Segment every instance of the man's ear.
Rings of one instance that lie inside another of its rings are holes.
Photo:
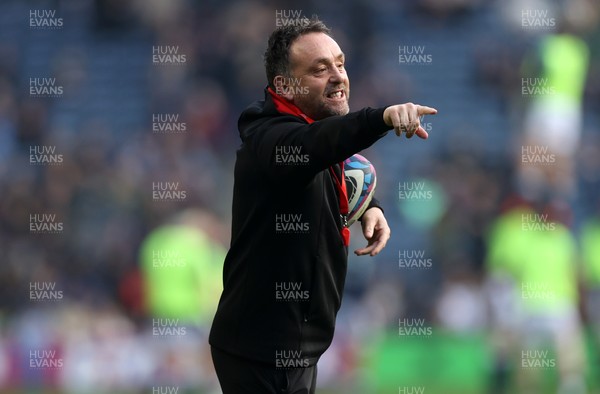
[[[290,89],[289,82],[288,83],[289,78],[287,78],[281,75],[274,76],[273,84],[275,88],[275,93],[289,101],[292,102],[294,97],[293,93],[293,89]]]

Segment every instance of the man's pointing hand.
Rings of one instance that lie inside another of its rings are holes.
[[[411,138],[415,134],[423,139],[427,139],[428,135],[427,131],[421,127],[420,117],[424,115],[434,115],[438,112],[435,108],[409,103],[389,106],[384,112],[383,117],[385,123],[389,126],[394,128],[397,136],[401,136],[403,132],[406,134],[406,138]]]

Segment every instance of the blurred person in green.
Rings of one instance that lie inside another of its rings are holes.
[[[222,227],[219,221],[207,212],[196,210],[187,210],[180,213],[167,223],[153,230],[142,243],[140,251],[141,270],[145,296],[146,312],[152,320],[152,336],[160,340],[156,341],[162,359],[158,376],[181,376],[191,372],[203,388],[211,390],[218,385],[216,375],[213,368],[207,339],[209,330],[222,289],[221,274],[226,251],[223,245],[224,240],[218,229]]]
[[[514,236],[515,231],[518,235],[521,216],[529,211],[526,207],[520,206],[518,201],[509,198],[501,209],[502,214],[496,219],[487,235],[487,254],[486,259],[487,277],[485,283],[485,291],[488,301],[491,343],[495,356],[492,380],[492,388],[491,393],[507,393],[510,381],[510,373],[514,368],[511,362],[512,355],[518,353],[518,336],[520,320],[519,301],[517,290],[518,267],[522,259],[520,251],[527,247],[526,238]]]
[[[582,270],[582,276],[584,289],[583,293],[585,298],[584,307],[587,322],[590,326],[595,344],[597,357],[600,355],[600,216],[596,216],[585,221],[581,229],[580,239]],[[600,376],[596,376],[597,384],[600,380]]]
[[[497,355],[497,370],[506,370],[507,359],[513,360],[518,385],[521,389],[542,392],[545,383],[541,380],[545,369],[557,369],[559,379],[559,393],[585,393],[584,373],[585,361],[578,308],[577,269],[577,254],[575,238],[565,223],[565,214],[554,204],[547,205],[539,210],[525,204],[515,204],[498,217],[492,226],[488,239],[488,251],[487,260],[492,318],[492,336]]]
[[[221,279],[222,263],[227,250],[209,234],[210,229],[215,227],[215,219],[205,212],[194,210],[186,210],[177,215],[170,221],[152,231],[143,242],[140,253],[142,274],[144,279],[147,312],[153,317],[168,319],[179,319],[182,323],[208,327],[213,317],[222,289]]]
[[[521,68],[521,96],[527,99],[529,103],[524,125],[524,136],[520,151],[521,155],[519,175],[523,189],[533,198],[538,198],[540,194],[530,194],[549,190],[553,193],[569,198],[574,195],[576,182],[574,158],[580,143],[583,119],[583,97],[589,65],[589,49],[587,43],[576,34],[575,24],[564,17],[560,24],[561,33],[543,35],[536,49],[526,56]]]

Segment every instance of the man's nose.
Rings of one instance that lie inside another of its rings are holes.
[[[330,79],[329,77],[330,82],[335,83],[343,82],[343,75],[341,71],[336,67],[334,67],[333,66],[332,71],[330,74]]]

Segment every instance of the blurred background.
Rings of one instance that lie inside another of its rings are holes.
[[[277,26],[317,15],[329,26],[346,55],[351,87],[351,110],[409,102],[435,106],[440,113],[423,121],[430,135],[429,141],[396,139],[392,134],[363,153],[377,167],[378,191],[393,235],[385,250],[375,258],[350,256],[345,297],[332,346],[319,363],[319,393],[600,393],[600,4],[593,0],[354,0],[343,3],[308,1],[77,0],[51,1],[3,0],[0,4],[0,393],[220,393],[208,352],[207,334],[221,289],[221,267],[229,243],[234,159],[238,147],[237,118],[245,106],[262,97],[266,81],[262,59],[268,36]],[[356,226],[351,247],[353,251],[364,243]]]

